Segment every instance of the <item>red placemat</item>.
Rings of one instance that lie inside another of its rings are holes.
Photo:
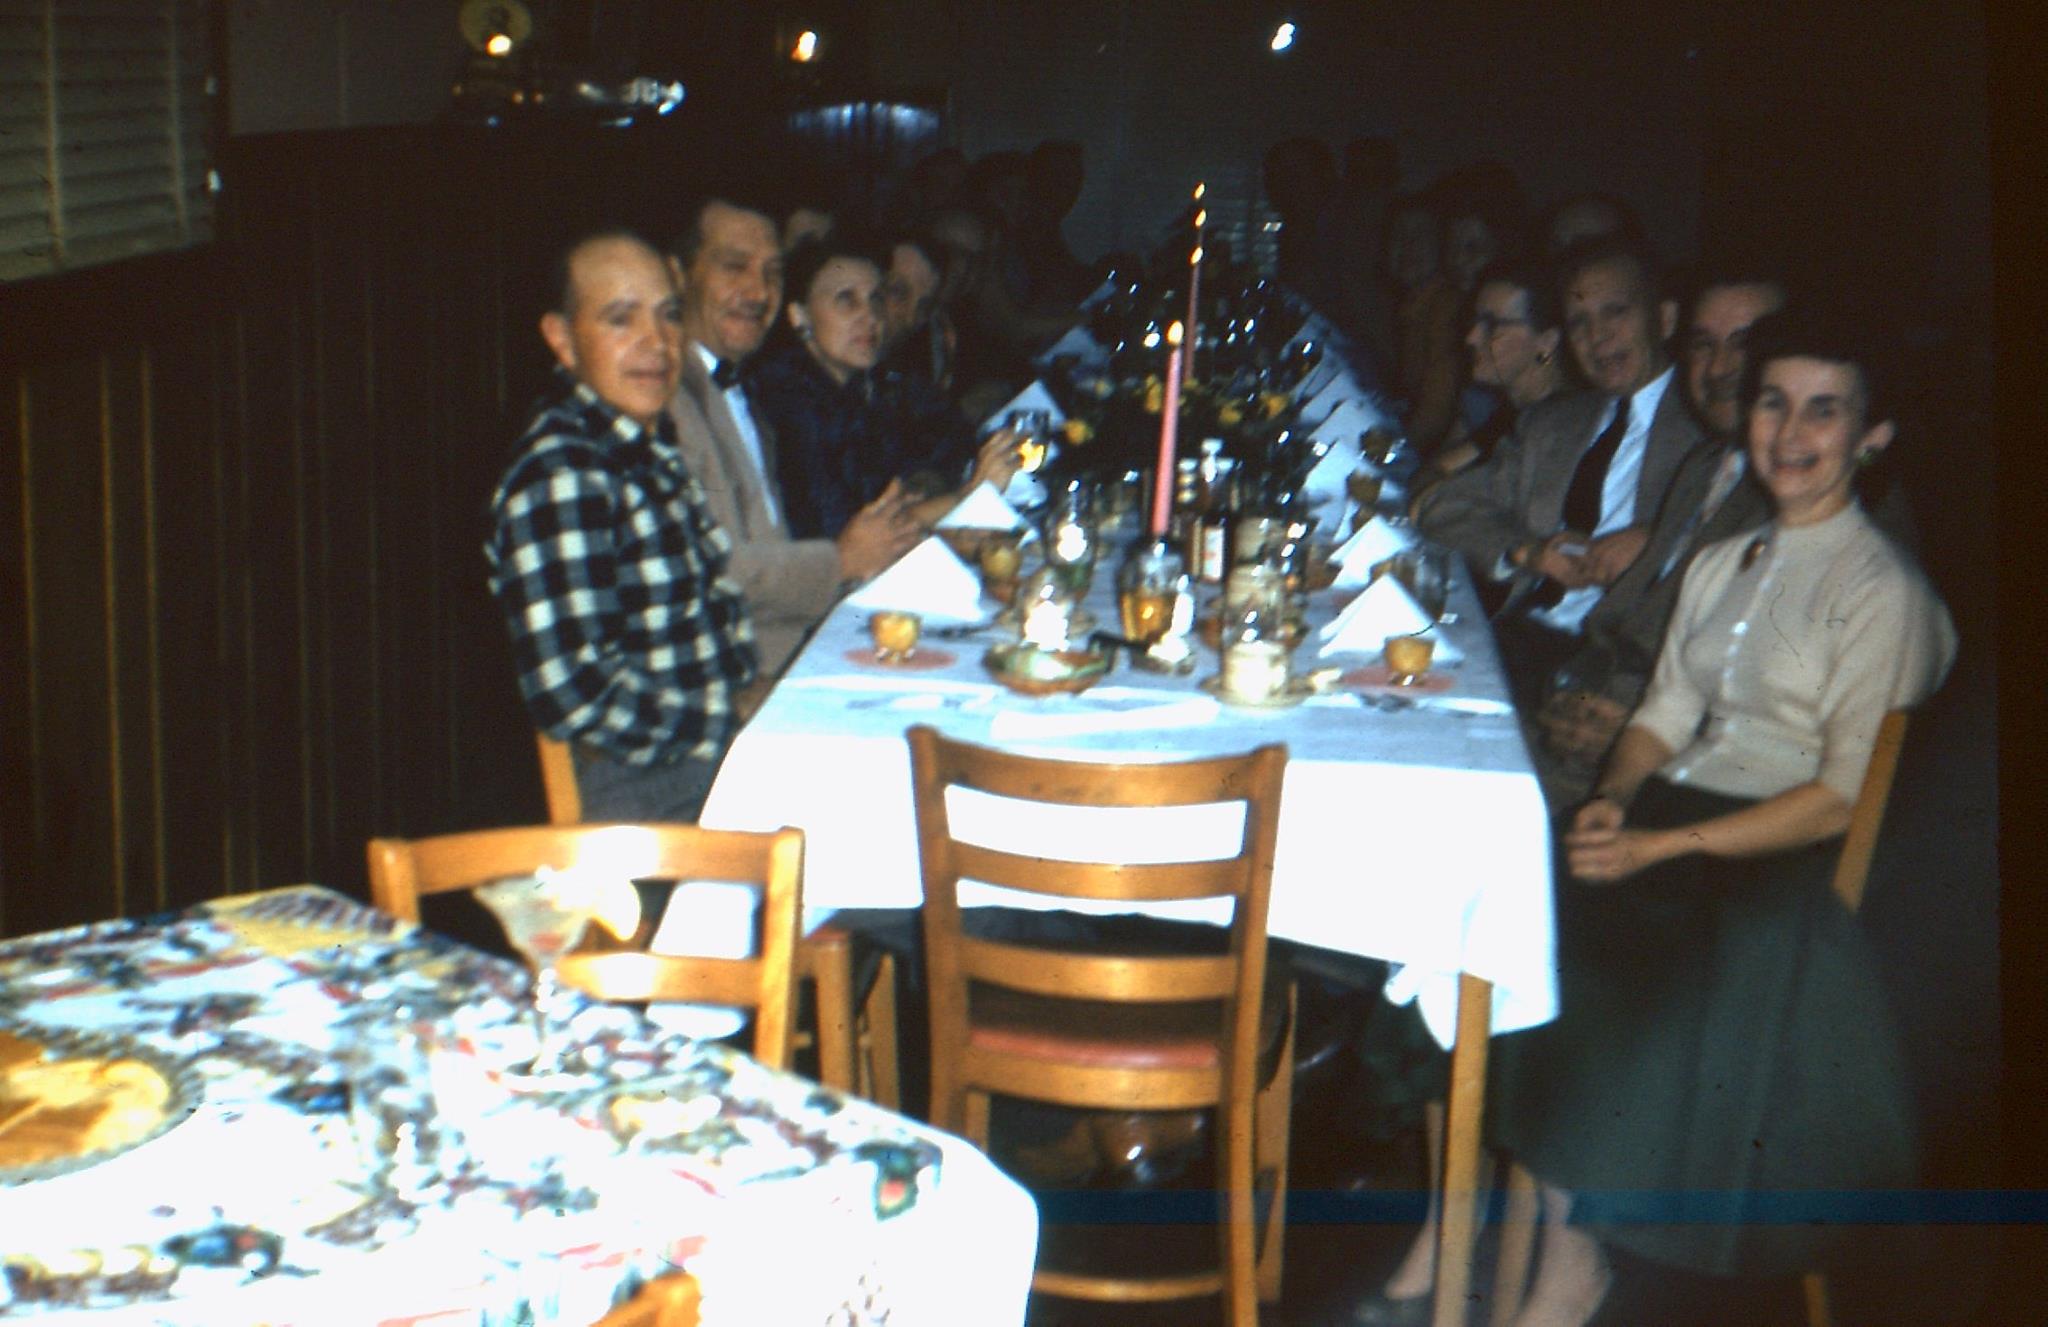
[[[944,650],[920,647],[909,657],[893,661],[880,660],[871,647],[858,647],[847,651],[843,656],[847,662],[864,667],[884,671],[926,671],[946,668],[957,662],[957,655]]]
[[[1394,684],[1390,679],[1392,675],[1384,664],[1361,667],[1346,672],[1338,678],[1338,686],[1367,691],[1382,691],[1394,694],[1405,692],[1440,692],[1451,689],[1453,681],[1448,674],[1436,671],[1424,673],[1407,685]]]

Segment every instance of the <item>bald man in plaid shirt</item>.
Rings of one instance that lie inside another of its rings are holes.
[[[682,349],[678,298],[665,262],[647,243],[625,232],[606,232],[572,246],[562,262],[560,306],[541,317],[541,333],[558,361],[561,380],[524,436],[492,500],[494,528],[485,546],[492,591],[507,617],[523,695],[538,728],[571,744],[586,820],[695,820],[742,714],[742,695],[760,672],[753,630],[739,587],[726,575],[732,542],[709,516],[701,486],[685,465],[664,408],[677,386]]]

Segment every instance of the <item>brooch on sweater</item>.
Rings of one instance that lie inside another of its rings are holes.
[[[1747,572],[1768,547],[1768,542],[1764,537],[1760,536],[1753,540],[1745,549],[1740,559],[1739,566],[1739,572]]]

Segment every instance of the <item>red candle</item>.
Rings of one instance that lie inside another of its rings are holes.
[[[1190,285],[1186,323],[1185,382],[1191,382],[1194,369],[1193,359],[1199,336],[1199,293],[1201,265],[1204,256],[1203,231],[1207,216],[1206,208],[1201,205],[1206,192],[1206,182],[1198,182],[1192,194],[1198,208],[1193,218],[1194,244],[1190,258]]]
[[[1183,356],[1183,348],[1176,339],[1170,352],[1164,383],[1161,430],[1151,525],[1151,533],[1155,538],[1164,536],[1167,531],[1174,489],[1177,423],[1180,378]]]

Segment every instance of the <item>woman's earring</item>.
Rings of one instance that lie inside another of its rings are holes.
[[[1858,467],[1867,467],[1875,461],[1878,454],[1875,449],[1865,449],[1855,453],[1855,462]]]
[[[1548,365],[1552,360],[1553,356],[1552,352],[1540,352],[1536,357],[1536,362],[1540,365]]]

